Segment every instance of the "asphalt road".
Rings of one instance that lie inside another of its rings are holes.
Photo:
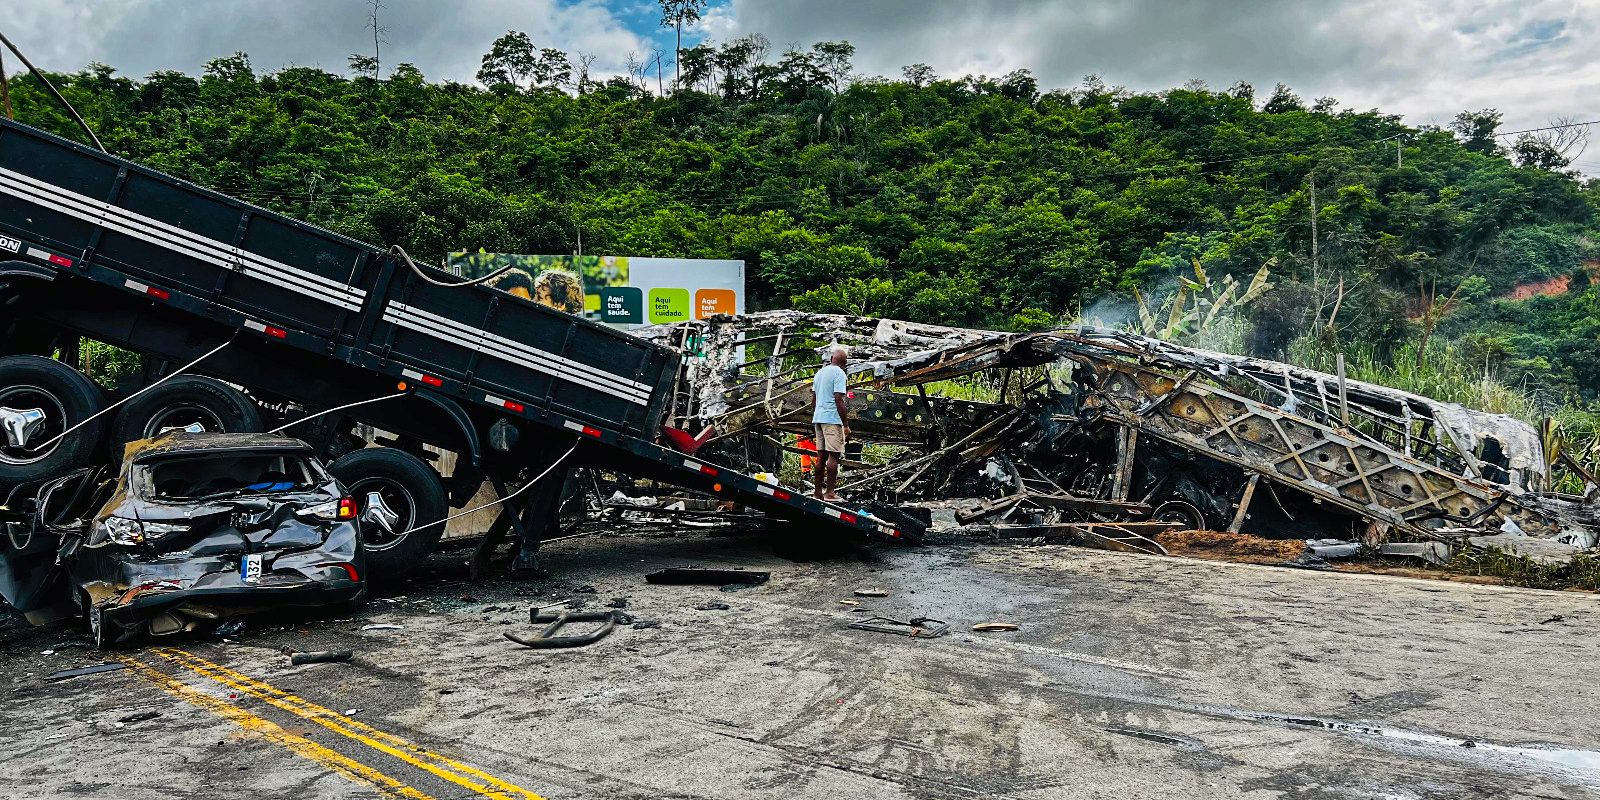
[[[81,636],[61,628],[31,629],[13,616],[0,621],[0,797],[13,798],[333,797],[673,798],[1381,798],[1600,797],[1600,650],[1596,596],[1124,555],[1061,547],[956,547],[873,551],[803,564],[776,557],[759,538],[687,537],[578,539],[548,546],[549,579],[464,584],[459,551],[438,556],[434,573],[351,618],[258,623],[234,643],[187,638],[106,657],[83,649]],[[503,639],[504,631],[531,632],[526,609],[570,597],[597,609],[625,597],[627,613],[660,626],[622,629],[584,650],[530,651]],[[735,566],[772,571],[770,583],[740,590],[645,585],[642,574],[666,566]],[[929,641],[845,629],[861,612],[947,619],[952,633]],[[279,647],[355,650],[353,663],[291,666]],[[56,682],[43,679],[56,670],[111,661],[119,670]],[[975,622],[1015,621],[1016,633],[972,633]],[[852,596],[867,587],[887,590],[885,599]]]

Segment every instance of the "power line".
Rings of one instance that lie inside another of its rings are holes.
[[[1495,133],[1494,136],[1510,136],[1544,131],[1586,126],[1600,124],[1600,120],[1593,121],[1570,123],[1520,130]]]

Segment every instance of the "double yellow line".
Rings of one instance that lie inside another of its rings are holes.
[[[545,800],[533,792],[393,734],[388,733],[223,666],[176,648],[158,648],[154,652],[173,664],[385,754],[471,792],[495,800]],[[223,717],[349,779],[369,784],[386,796],[416,800],[434,800],[431,796],[403,783],[381,771],[286,730],[227,701],[215,698],[132,657],[120,656],[119,660],[169,693]]]

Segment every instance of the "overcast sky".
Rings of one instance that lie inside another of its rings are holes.
[[[1383,109],[1415,124],[1447,122],[1460,109],[1494,107],[1506,112],[1507,130],[1545,124],[1552,116],[1600,120],[1600,2],[1593,0],[715,0],[695,36],[721,40],[748,32],[764,32],[776,46],[846,38],[857,46],[857,67],[865,74],[897,75],[902,65],[923,61],[945,76],[1031,68],[1045,88],[1074,86],[1089,72],[1136,90],[1168,89],[1197,77],[1220,89],[1242,79],[1255,84],[1262,99],[1281,80],[1308,100],[1332,95],[1345,107]],[[260,69],[307,64],[343,71],[348,54],[372,50],[366,0],[6,0],[0,7],[0,28],[46,68],[71,71],[97,59],[136,77],[164,67],[196,72],[207,59],[243,49]],[[430,78],[470,81],[492,39],[510,29],[526,31],[538,45],[596,54],[599,73],[620,72],[629,52],[644,54],[671,41],[659,28],[656,0],[383,0],[384,63],[413,62]]]

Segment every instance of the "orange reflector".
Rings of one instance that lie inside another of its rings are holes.
[[[713,483],[713,492],[722,492],[722,484],[718,483]]]

